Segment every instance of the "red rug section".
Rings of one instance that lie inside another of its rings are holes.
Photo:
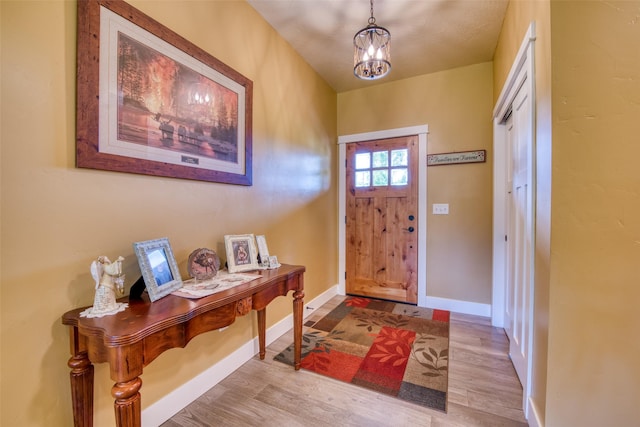
[[[366,298],[353,297],[345,301],[345,305],[351,307],[355,307],[366,308],[369,304],[371,301],[370,299]]]
[[[411,346],[415,339],[416,332],[388,327],[383,327],[367,354],[364,358],[334,350],[327,352],[317,349],[302,360],[301,367],[345,382],[351,382],[355,379],[359,382],[365,382],[376,388],[385,390],[387,393],[396,394],[401,385],[405,369],[411,353]]]
[[[397,329],[389,327],[383,327],[365,357],[355,378],[370,384],[376,388],[381,388],[392,394],[397,394],[403,379],[404,372],[411,353],[411,346],[415,339],[415,332],[407,330]]]
[[[449,311],[434,309],[433,312],[433,320],[448,322],[450,321],[450,313]]]
[[[301,361],[301,367],[305,369],[319,373],[345,382],[351,382],[358,370],[362,361],[362,358],[349,354],[333,350],[329,353],[323,352],[312,352]]]

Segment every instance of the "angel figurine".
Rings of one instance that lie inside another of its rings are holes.
[[[112,263],[107,256],[99,256],[96,260],[92,262],[90,270],[95,283],[95,290],[94,305],[81,313],[81,316],[88,317],[100,317],[117,313],[126,309],[128,305],[127,303],[118,303],[115,297],[124,295],[124,275],[122,272],[122,262],[124,259],[121,255]]]

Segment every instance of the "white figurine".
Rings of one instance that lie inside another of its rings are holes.
[[[83,311],[80,315],[84,317],[100,317],[117,313],[126,309],[128,305],[127,303],[118,303],[115,297],[124,295],[124,275],[122,272],[122,262],[124,259],[121,255],[112,263],[107,256],[99,256],[91,265],[91,274],[95,281],[95,294],[93,307]]]

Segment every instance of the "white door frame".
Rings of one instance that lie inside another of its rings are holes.
[[[339,149],[338,206],[339,257],[338,264],[339,268],[338,287],[338,294],[345,295],[346,251],[345,239],[346,235],[345,219],[346,215],[346,184],[345,180],[346,170],[346,144],[350,143],[407,136],[418,135],[418,212],[418,249],[417,253],[418,259],[418,299],[417,306],[426,307],[426,256],[427,216],[427,143],[428,125],[416,126],[364,133],[338,136]]]
[[[506,128],[504,124],[504,119],[519,89],[525,85],[528,92],[531,105],[530,110],[532,151],[530,169],[533,175],[531,181],[533,198],[531,215],[534,220],[529,231],[535,239],[535,142],[535,67],[534,58],[535,22],[531,22],[494,109],[493,114],[494,141],[493,232],[493,267],[492,300],[492,324],[497,327],[504,327],[505,300],[507,253],[507,247],[505,239],[507,235],[507,166],[508,158]],[[528,312],[528,328],[526,333],[528,342],[528,351],[525,388],[523,392],[523,409],[527,419],[529,410],[528,400],[531,393],[531,386],[533,335],[533,296],[535,284],[534,268],[531,268],[530,277],[531,283]],[[535,250],[532,250],[530,263],[534,267]]]

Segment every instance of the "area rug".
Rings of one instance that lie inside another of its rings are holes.
[[[422,308],[411,305],[358,297],[349,297],[319,321],[306,323],[302,342],[301,367],[307,370],[421,405],[446,412],[447,400],[449,330],[449,311]],[[278,361],[293,365],[293,344],[273,358]]]

